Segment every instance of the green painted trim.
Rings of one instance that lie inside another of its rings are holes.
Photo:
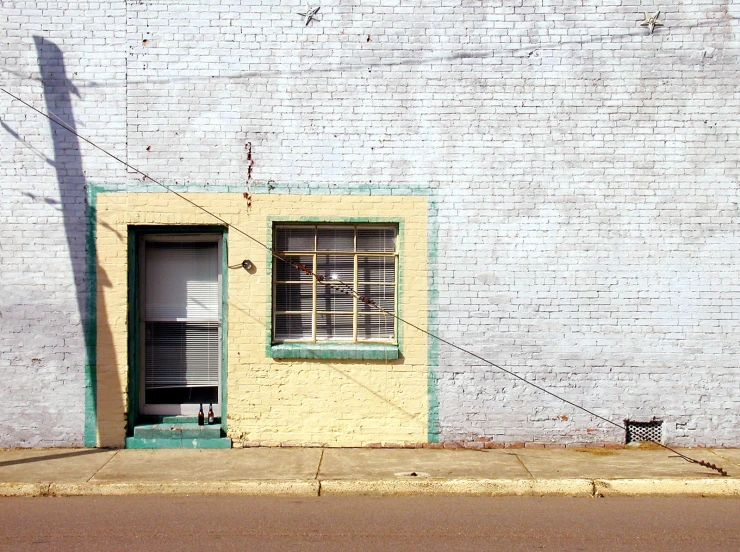
[[[221,225],[202,225],[184,224],[182,225],[129,225],[127,237],[128,259],[128,344],[129,348],[127,433],[126,448],[129,448],[129,439],[134,433],[140,417],[139,408],[140,376],[141,364],[139,310],[139,281],[138,242],[140,236],[148,234],[220,234],[222,242],[221,252],[222,288],[222,318],[221,373],[221,428],[226,431],[226,402],[227,342],[227,308],[227,233],[228,227]],[[138,448],[157,448],[155,447],[134,447]]]
[[[297,183],[293,181],[285,182],[271,181],[252,181],[250,185],[252,194],[277,195],[328,195],[337,196],[341,195],[364,196],[408,196],[427,197],[435,193],[436,187],[427,181],[402,184],[386,182],[366,183],[351,183],[338,187],[331,184],[322,184],[314,182]],[[243,182],[228,182],[224,183],[214,182],[191,182],[183,184],[167,182],[169,188],[180,193],[236,193],[241,194],[245,191]],[[116,184],[108,183],[98,183],[94,184],[100,192],[111,193],[168,193],[165,189],[147,180],[135,179]]]
[[[284,343],[269,346],[269,357],[280,359],[319,359],[323,360],[334,359],[375,360],[394,360],[399,358],[399,347],[395,345],[371,344],[303,343]]]
[[[137,259],[138,255],[138,238],[139,234],[134,226],[129,226],[127,233],[128,283],[128,307],[129,311],[128,322],[128,399],[127,422],[127,435],[132,435],[137,421],[139,408],[139,396],[140,386],[139,381],[140,371],[140,345],[139,302],[139,264]]]
[[[398,217],[373,217],[353,216],[349,217],[335,216],[322,217],[312,216],[298,216],[270,215],[266,217],[268,222],[303,223],[311,223],[318,224],[325,223],[329,224],[336,223],[356,224],[369,223],[403,223],[406,218]]]
[[[127,437],[125,441],[125,448],[130,449],[164,449],[181,448],[204,449],[228,449],[232,448],[232,442],[228,437],[216,438],[184,438],[180,439],[162,438],[149,438]]]
[[[265,244],[267,245],[266,254],[266,259],[265,263],[267,280],[269,283],[269,299],[266,303],[265,329],[266,333],[265,352],[267,358],[271,358],[273,316],[273,298],[275,294],[275,286],[273,280],[273,257],[272,253],[273,237],[273,222],[272,217],[268,216],[266,227],[266,239]]]
[[[221,341],[221,394],[220,398],[221,404],[220,423],[221,429],[225,435],[227,431],[227,400],[228,394],[227,390],[228,362],[228,227],[222,229],[221,245],[222,275],[222,300],[221,323],[222,330]]]
[[[273,344],[272,336],[273,306],[274,287],[272,280],[273,257],[272,251],[274,223],[329,223],[360,224],[364,223],[375,224],[398,224],[398,240],[397,251],[402,251],[405,228],[405,217],[374,217],[352,216],[348,217],[336,216],[321,217],[315,216],[303,216],[269,215],[266,219],[266,243],[269,248],[266,253],[266,274],[270,283],[270,299],[267,303],[266,326],[266,356],[274,358],[323,358],[314,356],[308,357],[274,357],[273,348],[282,344]],[[401,258],[398,263],[397,308],[397,316],[402,317],[401,309],[403,289],[402,285],[403,271],[403,263]],[[396,331],[396,344],[391,345],[397,349],[397,357],[378,357],[378,359],[393,358],[399,358],[403,342],[403,324],[397,324]],[[323,343],[319,344],[299,344],[326,347],[332,346],[332,344]],[[366,358],[364,357],[337,357],[329,356],[328,359],[335,358]],[[372,344],[351,344],[361,347],[366,347]]]
[[[196,233],[201,234],[216,234],[225,232],[227,228],[225,225],[201,225],[189,224],[185,224],[147,225],[129,225],[129,229],[133,229],[138,235],[149,234],[192,234]]]
[[[97,264],[96,251],[96,228],[97,216],[96,203],[99,190],[97,186],[88,184],[87,189],[86,245],[88,254],[87,259],[87,277],[89,285],[89,294],[87,298],[84,328],[85,354],[85,389],[84,396],[85,406],[83,443],[85,447],[97,447],[97,279],[96,268]]]
[[[427,383],[428,405],[427,439],[429,443],[437,443],[440,439],[439,403],[437,370],[439,363],[439,341],[430,335],[438,335],[439,330],[438,315],[438,304],[437,271],[439,237],[438,214],[438,207],[435,201],[430,200],[428,206],[427,230],[428,236],[427,240],[428,248],[427,254],[428,262],[427,266],[428,280],[428,312],[427,329],[429,333],[427,337]]]

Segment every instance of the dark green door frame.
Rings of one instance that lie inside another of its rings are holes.
[[[140,237],[149,234],[218,234],[222,241],[221,258],[222,296],[220,377],[221,381],[221,428],[226,433],[227,407],[227,344],[228,312],[227,308],[228,268],[227,264],[228,254],[227,227],[210,225],[157,226],[151,225],[136,226],[131,224],[128,229],[128,390],[127,436],[132,436],[135,425],[139,422],[140,377],[141,372],[140,329],[139,318],[140,268],[138,260],[138,252]]]

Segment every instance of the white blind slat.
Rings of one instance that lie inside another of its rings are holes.
[[[390,253],[395,252],[396,246],[396,231],[394,227],[358,227],[357,232],[357,252],[375,252]]]
[[[177,243],[163,243],[151,242],[146,244],[145,255],[146,276],[145,289],[145,319],[180,319],[187,318],[218,321],[219,317],[218,252],[218,244],[211,242]]]
[[[316,314],[316,331],[317,339],[345,341],[353,339],[353,315],[322,314]]]
[[[317,251],[354,251],[354,233],[355,231],[353,227],[335,227],[330,226],[326,227],[317,227]]]
[[[185,386],[218,386],[220,349],[219,344],[219,323],[163,322],[147,322],[146,329],[145,361],[146,365],[146,389]]]
[[[279,251],[314,251],[315,245],[314,239],[315,237],[315,230],[313,226],[282,226],[275,231],[275,249]]]

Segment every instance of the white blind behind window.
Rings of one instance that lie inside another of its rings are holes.
[[[181,319],[219,321],[218,252],[218,245],[213,242],[174,243],[164,242],[147,242],[145,252],[146,279],[145,290],[145,319],[150,320],[174,320]]]
[[[147,390],[174,387],[218,386],[219,381],[220,343],[220,303],[218,242],[164,242],[146,241],[144,255],[144,270],[145,380]]]

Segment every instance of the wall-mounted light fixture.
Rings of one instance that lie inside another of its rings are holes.
[[[251,261],[246,259],[242,261],[241,265],[244,269],[248,271],[252,269],[253,265]]]

